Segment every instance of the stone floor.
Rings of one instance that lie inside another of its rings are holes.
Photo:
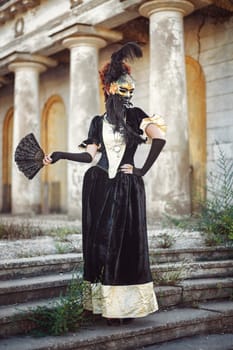
[[[233,334],[213,334],[211,335],[202,335],[184,338],[172,341],[141,348],[140,350],[197,350],[233,350]]]

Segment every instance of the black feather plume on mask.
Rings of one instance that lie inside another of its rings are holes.
[[[129,60],[133,61],[135,58],[139,58],[143,56],[142,51],[139,45],[134,42],[129,42],[123,46],[122,47],[122,48],[112,54],[111,59],[108,70],[106,73],[105,78],[105,84],[110,84],[110,83],[118,80],[120,76],[124,75],[125,74],[129,74],[129,69],[124,63],[125,60]]]

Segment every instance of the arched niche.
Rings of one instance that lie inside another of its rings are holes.
[[[187,94],[188,104],[189,130],[189,146],[190,168],[190,175],[192,212],[198,211],[200,200],[204,200],[206,195],[206,86],[204,73],[199,63],[191,57],[187,56],[186,59]]]
[[[49,98],[45,104],[42,115],[41,136],[41,144],[46,153],[50,153],[58,150],[67,151],[67,120],[64,102],[60,96],[54,95]],[[62,160],[54,164],[46,167],[45,167],[41,174],[42,180],[42,213],[59,213],[67,211],[67,162]]]
[[[11,190],[12,168],[12,156],[13,148],[12,150],[13,132],[13,106],[7,112],[4,121],[3,126],[2,149],[2,196],[3,194],[2,203],[2,212],[6,213],[11,212]]]

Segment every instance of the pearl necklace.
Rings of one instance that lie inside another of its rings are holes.
[[[123,136],[119,133],[121,132],[116,131],[114,132],[113,130],[114,140],[114,144],[112,148],[112,149],[116,154],[118,159],[120,156],[121,150],[124,143],[123,142]]]
[[[112,151],[116,153],[117,158],[119,158],[121,154],[122,148],[124,145],[124,139],[122,134],[118,131],[114,131],[115,126],[109,122],[106,118],[106,114],[105,116],[105,120],[111,128],[112,130],[113,139],[112,146],[110,148]]]

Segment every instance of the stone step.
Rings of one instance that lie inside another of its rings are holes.
[[[182,287],[182,304],[187,304],[199,302],[204,301],[215,300],[225,298],[232,299],[233,293],[233,278],[211,278],[207,279],[189,280],[185,280],[178,284]]]
[[[178,283],[174,286],[159,286],[155,287],[155,292],[158,299],[159,307],[164,309],[172,306],[185,305],[189,305],[198,304],[199,302],[222,299],[228,299],[232,298],[233,292],[233,278],[209,278],[207,279],[203,279],[185,280]]]
[[[180,307],[184,305],[196,306],[201,302],[205,301],[226,299],[230,300],[233,292],[233,278],[223,279],[217,278],[219,279],[199,280],[186,280],[176,286],[163,286],[155,287],[155,291],[158,301],[160,311],[172,307]],[[30,329],[31,322],[28,321],[28,315],[30,315],[30,310],[39,306],[47,305],[52,305],[60,299],[54,296],[59,296],[61,292],[61,289],[54,287],[51,288],[51,281],[49,281],[49,286],[44,286],[44,291],[38,284],[39,290],[30,290],[30,286],[24,286],[24,292],[18,292],[17,296],[21,294],[21,299],[23,294],[27,299],[29,294],[31,299],[34,291],[36,300],[26,301],[21,300],[17,303],[0,306],[0,337],[7,334],[8,336],[17,334],[22,332],[26,329]],[[42,298],[49,298],[38,300],[39,296]],[[10,297],[5,299],[9,302]],[[36,284],[34,282],[33,287],[35,288]],[[48,292],[52,289],[53,293]],[[56,289],[56,293],[54,292],[54,288]],[[16,296],[13,292],[12,296]],[[65,290],[64,285],[62,290]],[[28,292],[26,289],[28,287]]]
[[[18,279],[7,281],[1,281],[0,288],[0,305],[7,305],[25,302],[45,298],[50,298],[59,296],[61,293],[65,293],[68,285],[72,279],[73,275],[72,273],[60,273],[56,274],[43,276]]]
[[[190,337],[186,337],[178,339],[163,342],[163,343],[156,344],[146,347],[146,350],[186,350],[186,349],[191,350],[233,350],[233,333],[226,333],[224,334],[209,334],[195,335]],[[142,348],[136,350],[145,350],[143,346]]]
[[[0,280],[6,280],[23,277],[33,276],[46,275],[50,274],[54,272],[59,273],[75,271],[79,270],[82,266],[82,254],[72,253],[68,254],[60,254],[40,256],[34,257],[17,259],[3,260],[0,263]]]
[[[20,304],[9,305],[5,306],[0,306],[0,339],[3,337],[27,333],[32,327],[32,322],[29,318],[32,312],[31,310],[35,309],[39,307],[44,307],[44,306],[48,307],[53,305],[60,299],[56,298],[52,298],[50,299],[45,299],[28,302]]]
[[[233,332],[233,301],[225,301],[216,303],[203,303],[197,308],[181,308],[158,312],[144,318],[136,319],[131,324],[114,327],[107,327],[105,321],[101,319],[87,328],[81,329],[74,333],[63,336],[55,337],[51,336],[42,338],[34,338],[30,336],[21,336],[2,339],[0,343],[0,350],[64,350],[73,350],[80,349],[84,350],[97,349],[111,350],[138,349],[146,346],[184,337],[202,334]]]
[[[183,249],[205,247],[205,240],[206,236],[202,232],[168,227],[166,228],[158,228],[148,227],[148,236],[149,246],[152,250],[154,248],[156,249],[165,247],[164,246],[165,243],[166,247],[169,243],[170,247],[177,249],[178,247]]]
[[[150,249],[150,257],[151,263],[157,264],[158,263],[163,263],[183,261],[195,261],[228,260],[233,260],[233,247],[224,247],[221,246],[217,247],[200,247],[196,248],[176,249]]]
[[[82,272],[65,272],[63,273],[55,273],[48,275],[14,279],[12,280],[2,280],[0,286],[0,305],[5,305],[29,301],[37,299],[55,297],[66,290],[68,284],[76,273],[80,274]],[[181,280],[195,278],[201,278],[226,277],[233,276],[233,261],[227,261],[207,262],[182,264],[176,263],[161,264],[157,266],[152,266],[152,275],[157,285],[178,285]]]
[[[164,284],[174,284],[174,282],[185,279],[204,278],[222,277],[233,276],[233,260],[219,260],[217,261],[188,262],[165,263],[151,266],[152,276],[155,283],[159,285]]]
[[[82,253],[68,253],[66,254],[57,254],[40,256],[25,258],[1,260],[0,263],[0,280],[4,280],[30,276],[36,276],[50,274],[54,272],[68,272],[82,268]],[[217,261],[222,260],[233,260],[233,248],[214,247],[200,248],[174,249],[162,249],[150,250],[150,256],[151,264],[157,265],[172,262],[177,262],[181,261],[192,262],[208,261],[213,260]]]

